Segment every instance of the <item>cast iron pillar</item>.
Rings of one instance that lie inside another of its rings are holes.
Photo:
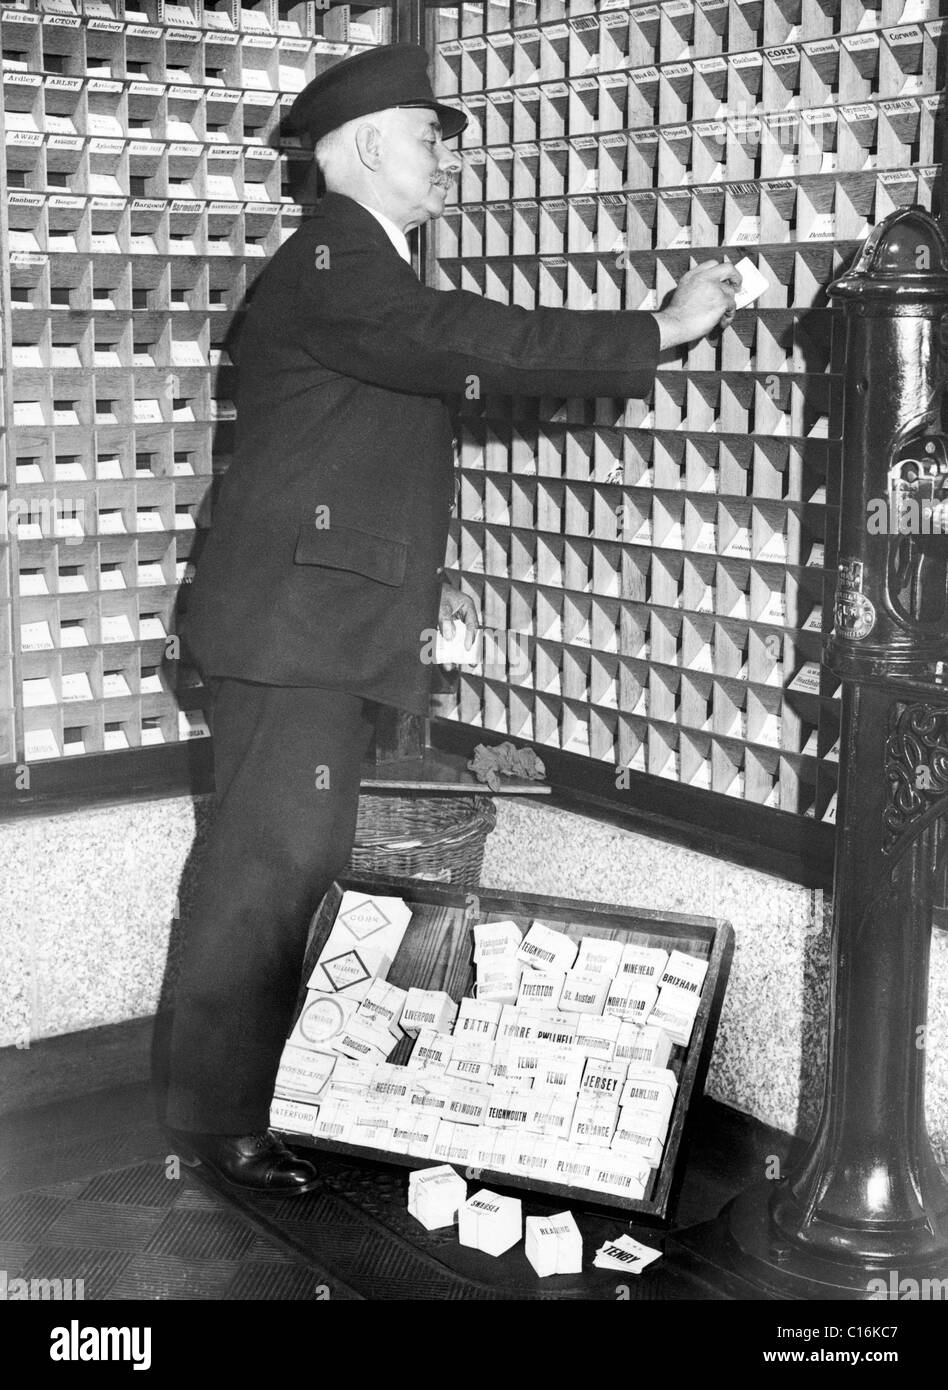
[[[833,631],[825,643],[824,662],[843,684],[827,1070],[821,1120],[807,1152],[790,1176],[749,1189],[722,1212],[728,1268],[769,1296],[800,1299],[928,1297],[948,1295],[948,1182],[936,1163],[926,1129],[924,1105],[929,958],[934,904],[942,886],[944,814],[948,811],[948,440],[942,432],[948,353],[948,241],[925,210],[913,207],[892,213],[871,233],[851,270],[828,289],[844,310],[847,327],[838,576]]]

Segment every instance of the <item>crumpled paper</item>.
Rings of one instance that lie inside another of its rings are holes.
[[[518,748],[509,741],[492,747],[481,744],[476,746],[474,757],[466,766],[493,791],[499,791],[502,784],[501,780],[503,776],[540,781],[545,778],[545,768],[543,762],[531,748]]]

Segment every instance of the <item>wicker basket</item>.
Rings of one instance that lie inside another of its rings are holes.
[[[492,798],[478,795],[404,795],[363,791],[359,804],[356,838],[349,865],[351,873],[373,873],[407,877],[427,877],[463,886],[479,885],[486,839],[497,819]]]

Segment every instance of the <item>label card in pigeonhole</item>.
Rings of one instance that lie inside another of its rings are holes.
[[[741,287],[735,295],[735,308],[740,309],[745,308],[756,301],[767,289],[769,283],[749,257],[743,257],[735,266],[742,279]]]

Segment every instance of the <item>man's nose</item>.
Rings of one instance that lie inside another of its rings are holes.
[[[439,162],[439,168],[441,172],[455,174],[459,173],[462,167],[462,157],[458,151],[442,145],[442,152]]]

